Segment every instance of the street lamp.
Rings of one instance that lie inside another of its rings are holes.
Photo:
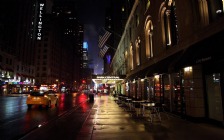
[[[57,91],[59,91],[59,81],[60,80],[56,79],[57,87]]]

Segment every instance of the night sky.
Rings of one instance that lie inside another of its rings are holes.
[[[82,23],[84,24],[84,42],[85,40],[88,44],[89,59],[92,59],[92,65],[89,66],[92,68],[94,68],[94,74],[102,74],[103,72],[103,59],[98,56],[99,51],[98,44],[98,33],[100,29],[100,28],[104,27],[105,15],[105,8],[108,7],[109,0],[75,0],[79,3],[77,5],[78,11],[78,15],[81,22]]]

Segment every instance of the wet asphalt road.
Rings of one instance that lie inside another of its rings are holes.
[[[77,117],[75,118],[77,125],[77,130],[80,126],[85,116],[88,105],[85,104],[88,99],[87,94],[78,94],[75,93],[71,94],[58,94],[59,100],[59,107],[53,107],[49,109],[41,108],[35,106],[28,110],[26,103],[27,95],[20,95],[0,96],[0,106],[1,104],[0,111],[0,140],[15,140],[20,139],[43,128],[47,126],[52,127],[56,126],[57,122],[61,121],[65,118],[71,114],[77,114],[72,118]],[[63,129],[63,126],[61,124],[60,129]],[[71,120],[70,118],[65,120]]]

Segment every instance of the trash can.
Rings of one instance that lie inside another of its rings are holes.
[[[89,94],[89,102],[94,102],[94,94],[90,93],[92,94]]]

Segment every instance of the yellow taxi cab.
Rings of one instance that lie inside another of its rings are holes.
[[[27,98],[26,103],[28,107],[29,110],[33,105],[37,105],[41,107],[44,106],[47,108],[51,108],[53,104],[56,108],[58,104],[58,98],[57,94],[56,94],[53,92],[48,92],[38,91],[34,91],[30,93]]]

